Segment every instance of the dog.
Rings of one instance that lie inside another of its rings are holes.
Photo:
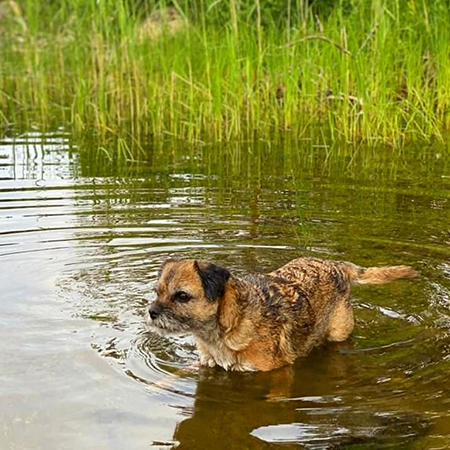
[[[305,356],[315,347],[327,342],[338,342],[346,340],[354,329],[354,319],[350,296],[351,284],[383,284],[398,279],[415,277],[418,273],[410,266],[397,266],[364,268],[345,261],[334,261],[308,257],[296,258],[278,269],[266,274],[255,273],[242,276],[234,274],[227,269],[209,262],[190,259],[167,260],[160,268],[156,290],[157,298],[149,307],[146,320],[150,328],[163,334],[180,333],[192,333],[196,340],[201,365],[212,367],[218,365],[226,370],[247,371],[269,371],[293,363],[296,358]]]

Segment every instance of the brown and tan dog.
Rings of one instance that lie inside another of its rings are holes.
[[[414,277],[417,273],[409,266],[399,266],[372,268],[362,268],[351,263],[308,258],[297,258],[271,273],[236,276],[226,269],[211,263],[189,259],[179,260],[169,260],[161,267],[157,288],[157,299],[151,304],[147,319],[149,326],[162,333],[191,333],[195,336],[202,365],[213,366],[218,365],[227,370],[255,370],[268,371],[292,363],[298,357],[307,355],[312,348],[327,341],[343,341],[349,337],[354,327],[354,321],[350,298],[350,283],[367,284],[383,284],[397,279]]]

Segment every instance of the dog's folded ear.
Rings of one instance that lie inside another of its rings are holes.
[[[226,282],[227,282],[231,274],[228,270],[211,263],[206,263],[194,261],[194,267],[200,277],[206,298],[212,302],[219,298],[224,294]]]

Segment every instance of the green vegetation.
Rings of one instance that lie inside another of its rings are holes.
[[[259,0],[185,1],[167,3],[124,0],[82,0],[52,1],[23,0],[0,2],[0,123],[3,127],[52,129],[63,126],[105,137],[130,135],[137,140],[142,136],[169,137],[195,142],[274,140],[286,138],[295,142],[313,135],[349,142],[394,143],[409,140],[443,138],[450,125],[450,41],[449,37],[450,9],[447,0],[351,0],[336,2],[309,3],[305,0],[263,2]]]

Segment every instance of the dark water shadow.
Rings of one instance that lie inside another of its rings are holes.
[[[411,448],[416,439],[427,434],[431,428],[425,416],[409,410],[400,397],[384,398],[384,394],[366,399],[356,394],[357,389],[352,389],[352,384],[360,369],[356,358],[342,352],[352,346],[347,344],[318,350],[308,358],[299,361],[292,367],[288,367],[268,373],[231,373],[216,369],[202,369],[199,375],[194,407],[185,412],[190,416],[178,424],[173,437],[176,444],[173,448],[185,450],[204,449],[264,449],[282,445],[283,449],[326,449]],[[368,389],[376,391],[376,387]]]

